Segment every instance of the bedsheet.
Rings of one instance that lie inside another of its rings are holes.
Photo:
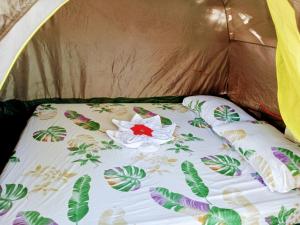
[[[16,224],[44,225],[53,224],[67,225],[72,224],[91,225],[187,225],[206,224],[210,225],[223,224],[231,225],[246,224],[294,224],[300,221],[300,191],[296,190],[283,194],[270,192],[259,175],[255,172],[225,140],[214,134],[206,123],[180,104],[157,103],[137,104],[121,104],[45,104],[39,106],[29,121],[10,160],[0,178],[0,225]],[[150,153],[122,147],[108,138],[104,131],[117,129],[111,122],[112,118],[129,121],[136,112],[145,117],[155,114],[161,115],[163,124],[176,123],[175,136],[174,140],[160,146],[158,151]]]

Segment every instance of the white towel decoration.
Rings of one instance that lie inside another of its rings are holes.
[[[119,128],[116,131],[108,130],[106,132],[108,136],[116,142],[128,148],[135,148],[144,147],[140,149],[142,149],[145,151],[154,151],[159,149],[159,145],[163,144],[173,139],[173,134],[176,126],[173,122],[171,126],[162,126],[161,119],[159,115],[144,119],[139,115],[135,114],[131,121],[121,121],[114,119],[111,121]]]

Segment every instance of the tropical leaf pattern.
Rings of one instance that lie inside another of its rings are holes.
[[[89,209],[88,202],[89,204],[89,194],[91,178],[87,175],[83,175],[85,176],[80,177],[75,183],[73,187],[73,192],[71,197],[68,203],[68,209],[69,207],[68,213],[68,217],[70,221],[76,223],[76,224],[88,213]]]
[[[57,108],[50,104],[43,104],[38,106],[33,114],[33,116],[35,116],[39,118],[41,120],[46,120],[54,118],[57,114]]]
[[[226,138],[226,139],[232,143],[236,141],[238,141],[244,139],[247,135],[247,134],[244,129],[240,129],[238,130],[229,130],[222,133],[222,136]]]
[[[13,205],[13,202],[21,199],[25,197],[26,196],[28,191],[26,187],[25,187],[21,184],[6,184],[5,186],[5,190],[3,193],[3,189],[1,185],[0,188],[0,216],[4,215],[5,214],[10,210]]]
[[[104,211],[101,215],[98,225],[128,225],[128,224],[124,218],[126,213],[125,212],[123,209],[119,208],[112,208],[114,209],[109,209]]]
[[[191,110],[194,111],[199,117],[201,116],[202,108],[202,107],[206,101],[204,101],[196,100],[195,104],[194,105],[194,101],[188,102],[190,103],[186,106]]]
[[[259,184],[260,182],[263,186],[267,186],[266,185],[263,179],[259,174],[260,173],[255,172],[250,174],[255,180],[259,181]]]
[[[104,177],[110,186],[114,189],[119,191],[126,192],[138,190],[141,186],[141,180],[146,177],[146,173],[143,169],[133,166],[125,166],[123,167],[116,167],[112,169],[105,170],[104,175]]]
[[[241,155],[247,160],[249,160],[249,158],[253,156],[255,152],[255,150],[247,149],[240,148],[238,149]]]
[[[203,181],[199,176],[197,171],[192,163],[188,161],[186,161],[182,163],[181,168],[184,174],[185,174],[185,178],[186,182],[191,189],[193,193],[199,197],[207,197],[209,190],[207,186],[205,185]]]
[[[231,122],[240,121],[240,117],[238,113],[236,113],[234,109],[229,106],[225,105],[224,105],[217,107],[214,111],[214,117],[218,120],[226,122]]]
[[[209,204],[202,202],[193,200],[185,196],[178,193],[172,192],[165,188],[159,187],[155,187],[157,188],[150,188],[150,193],[153,200],[158,204],[167,209],[172,210],[176,212],[179,212],[190,215],[194,215],[207,214],[210,209]]]
[[[289,210],[282,206],[277,216],[271,215],[273,216],[266,217],[265,220],[269,225],[286,225],[286,223],[289,217],[294,213],[295,213],[296,209],[296,208],[289,209]]]
[[[243,219],[244,220],[242,224],[249,224],[247,225],[256,224],[261,224],[259,223],[260,217],[260,212],[253,203],[250,202],[243,194],[239,189],[235,188],[226,188],[223,192],[223,197],[225,202],[238,208],[238,207],[242,207],[246,209],[247,210],[247,214],[246,215]]]
[[[14,151],[12,155],[10,156],[9,161],[9,162],[13,163],[17,163],[21,161],[20,160],[15,151]]]
[[[44,217],[41,216],[39,212],[35,211],[25,211],[23,212],[19,212],[16,217],[17,218],[13,221],[13,225],[58,225],[56,222],[51,219]]]
[[[136,113],[145,118],[147,118],[152,117],[158,115],[141,107],[134,107],[133,109]],[[161,123],[164,125],[171,125],[172,123],[173,122],[169,119],[165,117],[161,117],[163,116],[159,117],[161,118]]]
[[[273,190],[275,187],[275,179],[274,179],[272,171],[268,163],[262,156],[258,155],[256,155],[251,161],[256,164],[255,167],[264,181],[267,185],[267,186],[272,188]]]
[[[56,142],[63,141],[65,137],[67,134],[66,129],[62,127],[56,126],[52,126],[45,130],[40,130],[33,133],[33,138],[38,141],[45,142]]]
[[[114,140],[110,140],[108,141],[101,141],[101,142],[103,146],[101,149],[102,150],[117,150],[122,148],[113,141]]]
[[[241,171],[239,168],[240,164],[240,162],[236,159],[227,155],[215,155],[213,156],[209,156],[201,158],[201,161],[211,169],[221,174],[228,176],[240,176],[242,172]]]
[[[75,111],[74,111],[69,110],[64,113],[65,117],[71,120],[77,125],[87,130],[94,131],[96,131],[100,129],[100,124],[80,114]]]
[[[296,176],[300,174],[300,156],[297,155],[290,150],[284,148],[278,147],[272,147],[273,155],[283,163],[284,163],[291,172],[293,176]]]
[[[205,225],[241,225],[242,223],[241,219],[238,213],[235,211],[231,209],[218,208],[218,207],[213,206],[207,215],[207,219],[205,223]]]
[[[196,127],[201,128],[210,128],[210,126],[203,118],[199,117],[196,117],[198,118],[194,118],[193,120],[188,121],[189,124]]]
[[[174,153],[187,152],[193,152],[188,145],[184,145],[182,144],[176,143],[174,147],[166,149],[168,150],[176,152]]]

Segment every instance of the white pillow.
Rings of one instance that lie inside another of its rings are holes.
[[[213,127],[213,130],[219,135],[227,139],[232,145],[256,171],[260,174],[264,181],[271,191],[283,192],[287,192],[293,189],[300,187],[300,148],[295,144],[284,137],[284,135],[275,128],[268,124],[257,122],[237,122],[219,126]]]
[[[216,126],[223,124],[239,121],[255,121],[255,119],[249,115],[239,107],[233,103],[225,99],[219,97],[211,96],[199,95],[197,96],[192,96],[184,98],[183,102],[182,104],[187,107],[195,113],[197,117],[205,120],[211,127]]]

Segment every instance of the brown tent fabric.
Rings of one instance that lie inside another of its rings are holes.
[[[94,0],[72,0],[59,11],[32,39],[16,63],[0,95],[1,100],[11,99],[32,100],[30,99],[59,97],[64,98],[121,97],[139,97],[204,94],[227,95],[234,101],[246,107],[257,110],[263,106],[272,112],[278,113],[276,76],[275,71],[275,58],[276,34],[265,0],[167,0],[163,1],[141,0],[122,0],[116,1]],[[299,3],[293,1],[299,19]]]
[[[254,0],[231,0],[226,4],[227,12],[227,16],[232,18],[228,20],[230,39],[230,63],[229,67],[228,94],[231,99],[237,103],[253,109],[259,110],[261,106],[265,106],[270,112],[279,113],[277,98],[277,83],[275,69],[275,58],[276,36],[275,30],[268,8],[266,1]]]
[[[39,0],[1,0],[0,17],[0,41],[2,38],[25,13]]]

